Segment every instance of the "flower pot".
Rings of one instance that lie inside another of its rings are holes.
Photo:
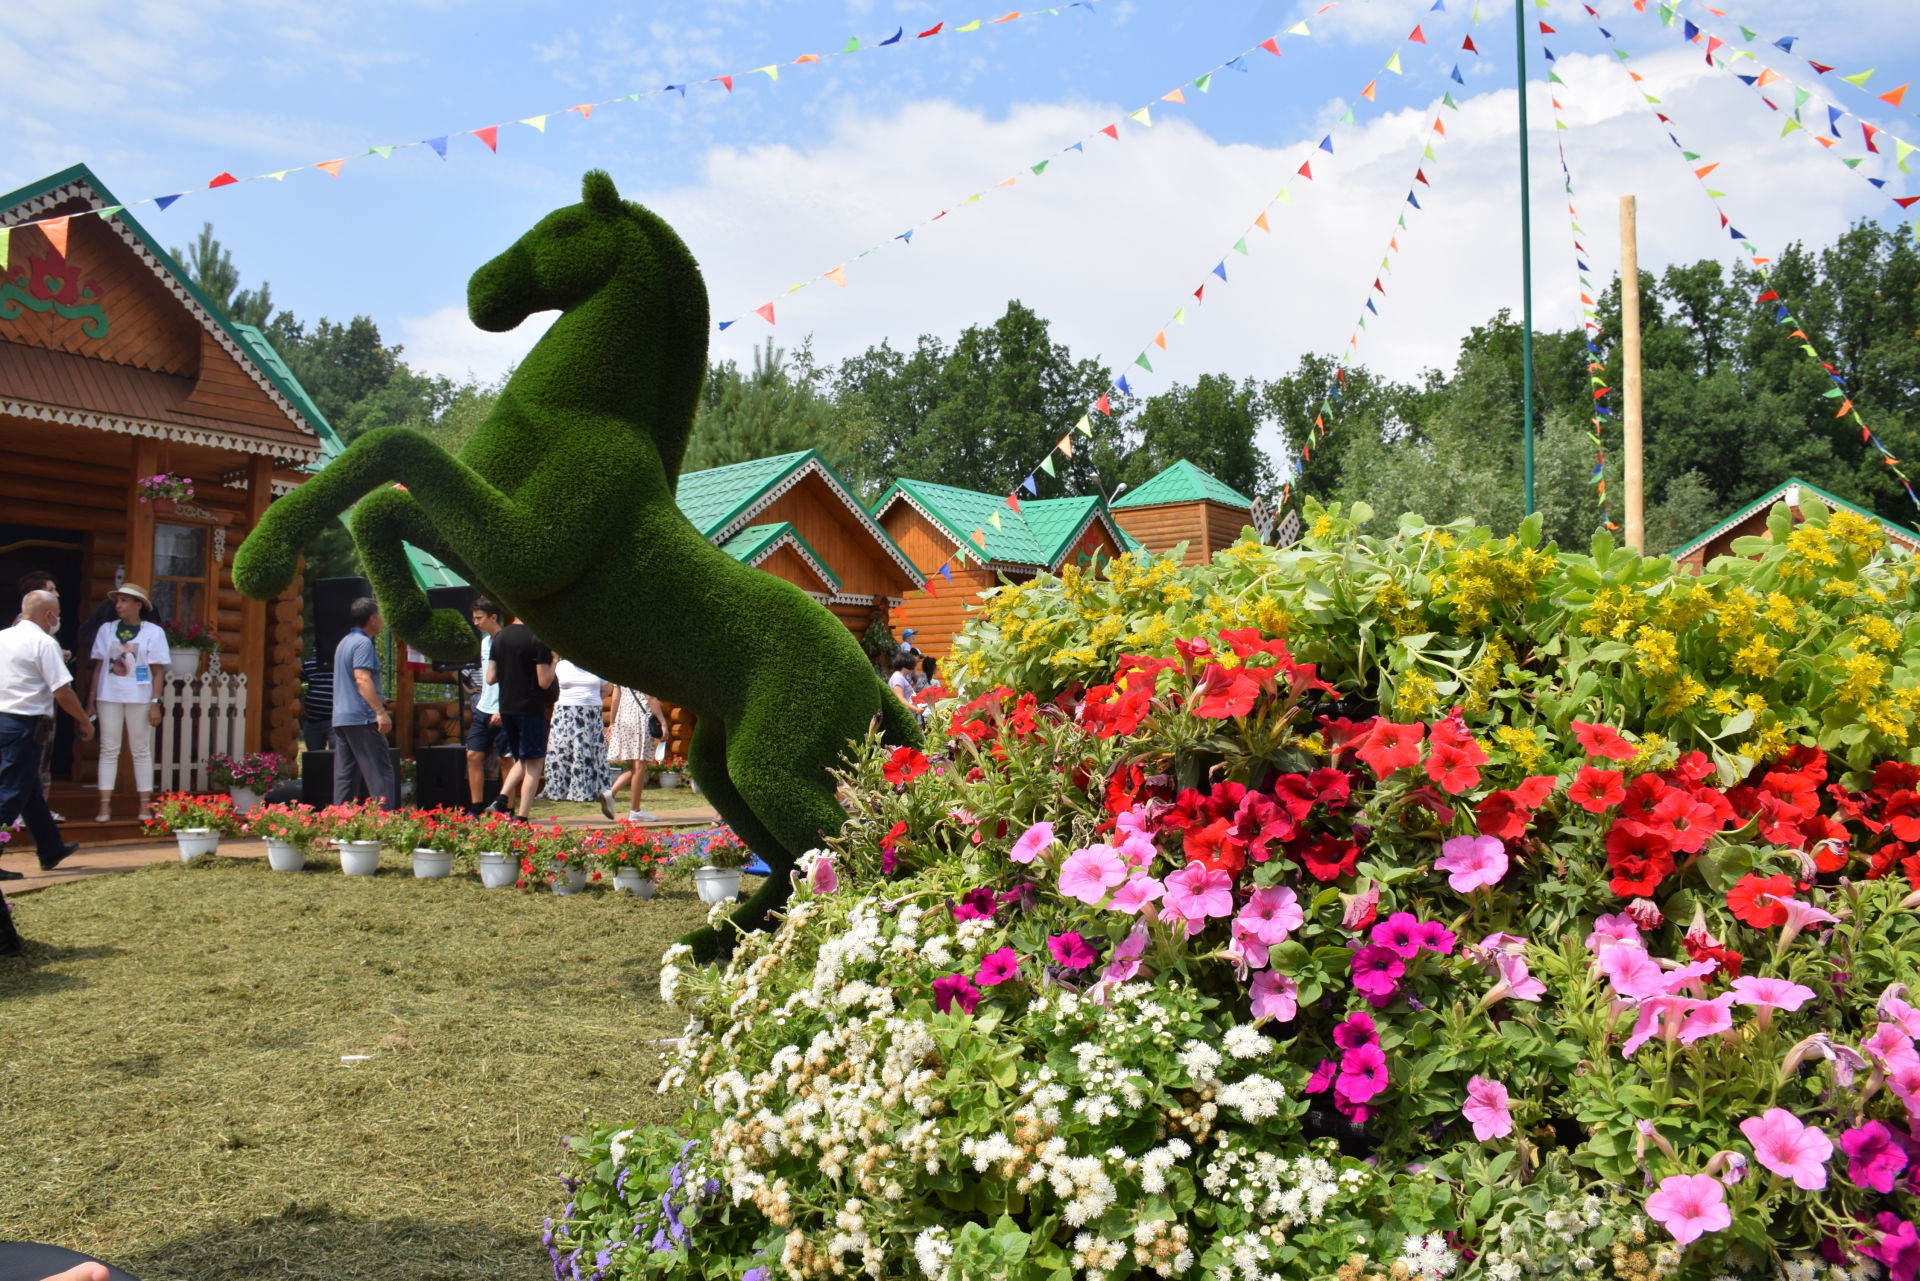
[[[373,876],[378,870],[381,842],[377,840],[361,840],[357,841],[335,841],[335,847],[339,854],[343,873],[350,876]]]
[[[519,861],[517,856],[507,853],[483,852],[478,854],[476,860],[483,888],[512,888],[519,876]]]
[[[441,851],[423,848],[415,848],[412,854],[413,871],[416,879],[442,879],[450,876],[454,855],[449,851]]]
[[[653,877],[634,869],[622,869],[615,872],[614,881],[617,890],[629,893],[643,900],[652,899],[656,891],[656,883]]]
[[[587,882],[587,872],[584,866],[569,866],[557,873],[551,884],[552,892],[557,895],[565,895],[579,892],[584,889]]]
[[[235,785],[229,788],[229,792],[236,813],[242,815],[249,813],[261,803],[261,794],[250,788]]]
[[[186,863],[196,856],[216,853],[220,842],[220,834],[212,829],[198,828],[177,830],[175,834],[182,863]]]
[[[658,786],[663,789],[678,789],[681,784],[681,776],[679,772],[670,770],[660,772],[658,776]]]
[[[728,902],[737,897],[741,886],[742,872],[740,868],[719,868],[703,866],[695,870],[696,887],[700,900],[710,905]]]
[[[268,838],[265,842],[270,870],[285,872],[296,872],[303,869],[306,855],[303,847],[297,843]]]

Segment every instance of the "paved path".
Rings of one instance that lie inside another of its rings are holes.
[[[13,895],[157,863],[178,861],[178,845],[171,839],[86,842],[84,828],[69,824],[69,839],[82,839],[81,848],[51,872],[41,871],[30,840],[21,832],[10,845],[0,847],[0,867],[23,873],[23,879],[0,881],[0,891]],[[713,824],[720,820],[711,808],[672,810],[646,826],[665,829]],[[264,857],[264,841],[249,837],[222,839],[220,856]],[[608,826],[599,816],[577,816],[559,820],[567,828],[587,828]]]

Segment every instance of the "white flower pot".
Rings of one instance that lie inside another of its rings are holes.
[[[584,866],[569,866],[551,882],[552,892],[557,895],[565,895],[579,892],[584,889],[587,882],[587,872]]]
[[[358,841],[335,841],[335,847],[339,854],[343,873],[350,876],[373,876],[378,870],[381,842],[377,840]]]
[[[483,852],[478,854],[476,860],[483,888],[509,888],[514,886],[519,876],[519,861],[516,855],[496,852]]]
[[[265,842],[270,870],[285,872],[296,872],[303,869],[306,855],[303,847],[293,842],[267,838]]]
[[[182,829],[175,832],[176,839],[181,859],[184,864],[197,856],[216,853],[220,842],[220,834],[212,829],[198,828],[196,829]]]
[[[659,787],[663,789],[678,789],[681,784],[681,775],[676,771],[661,771],[657,777]]]
[[[229,789],[229,794],[233,802],[236,813],[244,815],[250,812],[261,803],[262,796],[252,789],[235,785]]]
[[[633,869],[623,869],[615,872],[614,881],[617,890],[624,891],[644,900],[653,898],[657,889],[654,877]]]
[[[703,866],[695,870],[696,888],[701,901],[710,905],[729,902],[738,896],[742,880],[742,871],[738,868],[719,868]]]
[[[415,848],[412,855],[413,871],[416,879],[441,879],[449,877],[454,859],[452,852],[420,848]]]

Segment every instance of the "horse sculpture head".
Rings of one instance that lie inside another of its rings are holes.
[[[583,176],[583,202],[556,210],[469,278],[469,317],[481,330],[507,331],[539,311],[583,312],[578,323],[558,322],[528,357],[523,371],[547,363],[586,398],[640,420],[654,438],[670,484],[676,479],[707,361],[708,310],[705,287],[696,261],[676,232],[652,211],[621,199],[608,174],[594,169]]]

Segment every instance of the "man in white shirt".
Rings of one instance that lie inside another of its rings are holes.
[[[0,830],[8,829],[16,817],[24,819],[36,842],[41,869],[50,871],[77,848],[77,843],[65,843],[48,809],[38,773],[41,748],[34,734],[42,719],[52,714],[56,704],[77,721],[76,735],[82,742],[93,738],[92,724],[75,693],[59,646],[53,637],[59,621],[59,597],[49,590],[28,592],[22,603],[20,620],[0,633]],[[18,955],[21,945],[8,911],[0,903],[0,955]],[[7,873],[4,879],[19,879],[19,873]]]

